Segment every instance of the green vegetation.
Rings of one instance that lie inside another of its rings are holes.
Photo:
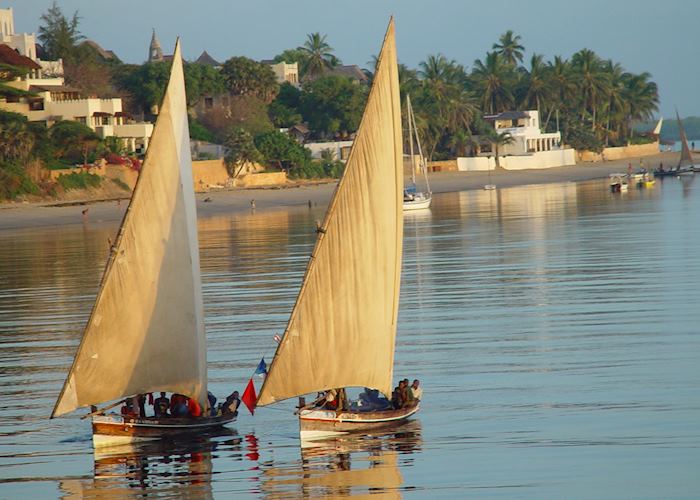
[[[121,179],[117,178],[112,178],[111,181],[116,185],[122,189],[126,191],[131,191],[130,187],[123,181]]]
[[[82,172],[75,172],[68,174],[59,175],[57,182],[64,190],[94,188],[100,186],[102,179],[99,175],[91,174],[90,173],[81,171]]]

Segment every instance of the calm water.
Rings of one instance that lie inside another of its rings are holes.
[[[88,226],[0,232],[0,498],[54,498],[172,496],[199,498],[282,498],[382,494],[387,497],[676,498],[700,496],[700,184],[670,178],[653,189],[612,195],[603,181],[438,195],[430,212],[407,214],[396,376],[422,379],[425,388],[424,407],[416,420],[390,434],[322,442],[313,447],[300,447],[292,401],[256,411],[255,418],[243,413],[225,434],[188,442],[143,445],[107,456],[93,454],[89,424],[75,416],[47,421],[89,312],[115,227]],[[284,329],[314,240],[314,220],[322,217],[322,209],[301,209],[200,220],[200,237],[209,346],[210,389],[220,397],[243,386],[263,354],[269,360],[274,349],[273,336]]]

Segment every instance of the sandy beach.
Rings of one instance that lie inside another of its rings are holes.
[[[66,202],[12,203],[0,204],[0,230],[51,227],[73,224],[94,223],[113,223],[121,220],[128,204],[128,199],[106,201],[72,200],[68,206]],[[291,187],[259,189],[233,189],[197,194],[199,218],[234,213],[250,212],[253,199],[256,211],[280,209],[311,204],[324,205],[328,203],[336,186],[335,182],[303,184]],[[516,171],[491,171],[490,182],[500,188],[524,185],[563,182],[574,182],[606,177],[612,172],[626,172],[629,162],[636,171],[640,166],[640,158],[592,163],[580,163],[574,166]],[[489,174],[485,172],[446,172],[431,174],[430,183],[434,193],[441,193],[480,189],[489,182]],[[665,152],[643,158],[644,167],[657,168],[660,162],[669,167],[678,161],[678,153]]]

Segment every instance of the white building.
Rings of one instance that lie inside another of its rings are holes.
[[[0,9],[0,62],[26,68],[27,74],[7,84],[19,89],[31,92],[32,96],[12,96],[0,99],[0,109],[22,114],[33,122],[41,122],[49,126],[60,120],[72,120],[85,124],[97,133],[102,138],[115,136],[124,140],[126,148],[132,152],[145,152],[154,124],[133,122],[128,115],[122,111],[122,102],[120,98],[112,98],[104,99],[82,96],[78,90],[64,85],[62,61],[41,61],[36,56],[36,42],[34,34],[16,34],[14,30],[13,11],[9,9]]]
[[[299,87],[299,80],[298,63],[293,63],[289,64],[284,62],[275,63],[271,61],[262,61],[269,65],[273,71],[277,79],[277,82],[281,84],[285,82],[289,83],[295,87]]]
[[[537,110],[509,111],[494,115],[486,115],[483,119],[492,124],[498,134],[509,133],[513,140],[510,144],[500,145],[498,149],[500,167],[511,170],[547,168],[570,165],[575,165],[575,149],[561,147],[561,132],[543,133],[540,128],[539,114]],[[495,168],[495,148],[485,140],[477,157],[457,158],[458,170],[463,171],[489,170]]]
[[[5,44],[15,50],[21,55],[31,59],[41,66],[41,69],[33,72],[31,76],[38,79],[47,76],[61,76],[63,72],[62,60],[52,61],[42,61],[37,57],[36,46],[36,36],[32,33],[15,33],[14,27],[13,10],[11,7],[6,9],[0,9],[0,44]]]
[[[539,114],[537,110],[527,111],[509,111],[494,115],[483,116],[485,121],[492,123],[497,133],[509,133],[513,139],[513,143],[499,146],[499,155],[520,155],[544,151],[549,151],[561,148],[561,132],[545,133],[541,132]]]

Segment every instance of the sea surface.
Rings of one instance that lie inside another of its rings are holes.
[[[292,400],[257,410],[253,418],[244,408],[226,432],[185,442],[147,444],[94,454],[89,423],[76,415],[48,420],[89,314],[116,227],[95,221],[75,226],[0,232],[0,498],[200,498],[334,498],[379,494],[378,498],[698,498],[700,494],[700,180],[659,180],[654,188],[611,194],[604,180],[436,195],[431,210],[406,214],[403,265],[395,378],[420,378],[424,387],[423,409],[413,421],[388,433],[301,444]],[[315,239],[315,220],[323,217],[324,206],[200,219],[199,226],[211,389],[219,398],[245,386],[262,356],[269,362],[292,307]]]

